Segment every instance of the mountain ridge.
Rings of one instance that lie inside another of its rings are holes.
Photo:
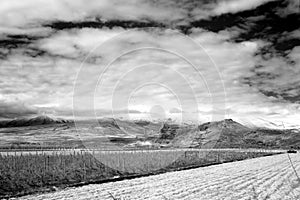
[[[4,120],[0,121],[0,128],[1,128],[20,127],[44,125],[59,124],[73,123],[73,121],[60,118],[52,118],[48,116],[43,115],[39,115],[41,116],[38,116],[30,118],[21,118],[9,120]]]

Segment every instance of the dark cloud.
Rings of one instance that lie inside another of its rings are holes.
[[[15,39],[8,39],[0,40],[0,47],[3,48],[9,49],[16,48],[20,48],[18,47],[26,45],[30,43],[28,40],[19,39],[13,38]]]
[[[9,54],[12,54],[13,50],[16,49],[26,47],[30,42],[26,40],[18,39],[4,39],[0,40],[0,59],[6,59]]]
[[[262,89],[260,89],[260,93],[261,92],[265,95],[271,97],[280,98],[293,103],[300,103],[300,84],[299,86],[298,84],[297,89],[295,89],[296,94],[292,94],[288,91],[292,90],[292,88],[286,89],[288,90],[283,90],[279,89],[278,91],[270,91]]]
[[[167,26],[163,24],[158,22],[150,21],[126,21],[118,20],[102,21],[101,19],[97,19],[93,21],[82,21],[76,22],[58,21],[43,25],[46,27],[50,27],[53,29],[57,30],[72,29],[77,28],[75,29],[90,28],[95,28],[99,29],[104,28],[110,28],[121,27],[126,29],[137,28],[159,27],[163,28]]]
[[[14,34],[16,35],[11,34],[7,34],[3,36],[2,35],[2,39],[0,39],[0,58],[3,59],[7,59],[8,55],[18,54],[20,53],[31,57],[35,57],[45,55],[48,53],[38,48],[34,47],[34,43],[39,40],[45,38],[46,36],[33,35],[29,34]]]
[[[256,89],[263,94],[268,97],[273,97],[278,100],[283,101],[294,103],[300,103],[300,83],[299,79],[300,75],[299,68],[299,63],[296,65],[287,65],[284,61],[278,62],[267,61],[263,61],[264,65],[260,65],[256,66],[249,71],[251,71],[250,75],[242,78],[242,83],[246,84]]]
[[[206,29],[210,31],[217,32],[224,30],[227,30],[233,33],[232,41],[237,42],[256,40],[262,40],[270,43],[258,51],[258,54],[264,55],[269,54],[273,56],[279,55],[286,56],[286,51],[290,50],[299,45],[299,38],[288,38],[287,35],[291,32],[299,29],[300,18],[300,14],[291,11],[289,12],[289,5],[295,2],[292,0],[287,0],[281,1],[272,1],[262,5],[254,9],[235,13],[228,13],[213,17],[209,19],[205,19],[192,22],[190,27],[198,27]],[[285,15],[282,15],[283,10],[286,10]]]

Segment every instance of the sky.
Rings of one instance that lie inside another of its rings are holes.
[[[299,0],[135,0],[48,0],[0,0],[0,119],[7,119],[45,114],[54,116],[73,117],[95,117],[114,114],[116,115],[141,116],[146,113],[159,118],[178,116],[184,121],[193,120],[203,122],[230,118],[249,126],[263,126],[275,128],[300,128],[300,40],[299,17]]]

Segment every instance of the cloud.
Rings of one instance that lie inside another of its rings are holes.
[[[93,49],[100,45],[104,42],[113,37],[125,31],[125,30],[121,28],[107,29],[109,28],[98,29],[86,28],[82,28],[84,29],[79,29],[60,31],[53,35],[53,36],[42,39],[35,43],[35,46],[40,49],[44,50],[54,55],[62,56],[74,59],[79,59],[83,60]]]
[[[294,61],[292,64],[286,63],[285,59],[279,58],[273,58],[265,60],[260,58],[259,61],[260,65],[253,68],[251,73],[246,78],[245,76],[243,82],[249,85],[258,89],[262,93],[267,96],[275,98],[279,100],[294,103],[300,103],[299,89],[300,87],[299,79],[300,73],[299,47],[294,47],[287,56]]]
[[[169,110],[169,113],[182,113],[182,111],[178,108],[173,108]]]
[[[15,0],[6,0],[1,1],[0,8],[1,17],[0,24],[3,26],[13,27],[28,26],[35,26],[42,23],[47,23],[51,21],[80,21],[84,19],[91,19],[98,17],[104,20],[112,20],[116,19],[129,20],[141,20],[141,21],[149,19],[155,21],[172,21],[183,18],[184,11],[179,7],[160,4],[160,5],[155,4],[154,2],[142,0],[123,1],[111,0],[101,0],[103,1],[91,0],[88,4],[83,0],[56,0],[50,1],[34,0],[30,0],[26,2],[22,2]]]
[[[287,3],[287,7],[283,8],[277,10],[277,14],[278,14],[283,17],[285,17],[292,14],[299,14],[299,12],[300,2],[297,0],[286,0],[285,2]]]
[[[226,1],[219,1],[216,5],[214,9],[211,11],[216,15],[220,15],[226,13],[235,13],[247,10],[250,10],[255,8],[267,2],[273,1],[275,0],[251,0],[253,1],[246,0],[232,0],[228,1],[224,0]]]
[[[44,1],[40,0],[28,0],[26,3],[14,0],[3,0],[0,4],[0,45],[1,70],[0,75],[0,99],[5,102],[3,110],[13,117],[15,104],[24,105],[20,107],[20,115],[37,112],[44,112],[56,115],[72,115],[73,103],[76,103],[75,109],[81,115],[91,115],[95,109],[101,114],[108,113],[113,109],[118,113],[125,114],[128,110],[132,113],[147,111],[157,104],[170,112],[174,108],[180,108],[185,113],[200,113],[202,119],[209,120],[214,116],[235,118],[245,122],[254,121],[262,124],[270,120],[278,123],[283,115],[290,126],[294,124],[300,110],[291,105],[299,104],[299,33],[297,23],[297,14],[291,9],[295,2],[285,1],[248,1],[244,0],[216,1],[199,1],[187,0],[183,1],[143,0],[124,1],[108,0],[100,1],[92,0],[88,4],[82,0],[69,1],[65,0]],[[259,117],[265,120],[254,120]]]
[[[30,106],[23,104],[19,102],[12,102],[0,101],[0,119],[3,118],[12,118],[25,117],[32,116],[38,114],[38,110]]]

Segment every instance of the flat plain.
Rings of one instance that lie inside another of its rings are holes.
[[[167,199],[204,200],[261,200],[269,199],[273,200],[290,199],[288,200],[300,199],[300,181],[296,174],[300,172],[300,154],[289,154],[291,163],[287,154],[278,155],[263,157],[211,166],[156,175],[152,176],[102,184],[93,184],[75,188],[68,188],[63,190],[50,193],[32,195],[20,197],[19,200],[53,200],[60,199],[69,200],[73,199],[82,200],[99,199],[103,200],[116,199],[125,200],[144,199],[163,200]]]

